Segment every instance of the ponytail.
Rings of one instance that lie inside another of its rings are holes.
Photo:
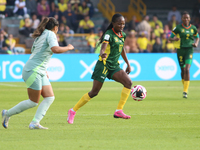
[[[42,34],[45,29],[52,30],[54,27],[59,25],[58,21],[54,18],[52,17],[47,18],[49,17],[45,17],[41,22],[37,28],[32,35],[33,38],[37,38],[38,37]]]
[[[107,30],[114,28],[113,27],[112,23],[110,23],[110,24],[107,28],[103,33],[99,40],[100,41],[97,46],[98,46],[103,42],[103,38]]]

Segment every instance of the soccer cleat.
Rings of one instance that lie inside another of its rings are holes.
[[[10,117],[6,116],[6,114],[7,110],[2,110],[2,125],[6,130],[8,128],[8,124]]]
[[[49,129],[46,127],[44,127],[38,123],[30,123],[29,125],[29,129],[32,129],[30,130],[35,129]]]
[[[183,98],[187,98],[187,93],[185,92],[183,92]]]
[[[70,124],[73,124],[74,119],[76,112],[71,110],[71,108],[68,112],[67,122]]]
[[[127,115],[122,111],[124,110],[118,110],[120,111],[115,111],[114,116],[114,118],[118,118],[129,119],[132,117]]]

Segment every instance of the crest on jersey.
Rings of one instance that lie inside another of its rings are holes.
[[[195,30],[191,29],[191,33],[194,33],[194,31]]]
[[[117,37],[113,38],[115,39],[115,42],[119,42],[118,38]]]
[[[192,55],[190,55],[190,58],[192,58]]]
[[[182,28],[181,33],[184,33],[186,31],[183,29]]]

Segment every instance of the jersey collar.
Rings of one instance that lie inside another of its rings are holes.
[[[189,29],[191,26],[191,24],[187,27],[183,25],[183,22],[182,25],[185,29]]]
[[[122,33],[121,31],[121,36],[118,35],[114,30],[114,28],[112,28],[113,31],[119,38],[123,37]]]

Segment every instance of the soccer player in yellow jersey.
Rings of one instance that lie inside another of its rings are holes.
[[[183,93],[183,98],[187,98],[187,96],[190,80],[190,72],[189,74],[190,67],[192,63],[193,53],[193,47],[197,47],[199,42],[199,36],[197,30],[197,28],[193,25],[190,24],[190,17],[189,13],[185,11],[182,16],[182,21],[183,23],[178,25],[174,28],[170,37],[169,40],[174,41],[180,41],[179,46],[177,49],[177,55],[180,67],[181,67],[181,72],[182,82],[184,86]],[[181,38],[176,37],[174,36],[177,35]],[[194,36],[196,39],[196,41],[194,41]]]
[[[125,114],[122,109],[126,102],[130,94],[132,83],[132,82],[128,75],[131,71],[131,67],[128,61],[124,47],[124,43],[126,36],[126,35],[123,31],[123,29],[125,25],[125,21],[124,17],[120,14],[115,14],[112,18],[112,22],[108,27],[100,39],[100,43],[102,43],[101,49],[100,52],[99,59],[96,64],[92,77],[93,81],[93,86],[91,91],[87,93],[86,92],[74,107],[68,111],[68,116],[67,120],[69,124],[73,124],[74,118],[77,110],[90,101],[90,99],[94,97],[98,94],[101,89],[106,78],[115,80],[116,82],[120,82],[124,86],[121,93],[121,97],[119,103],[115,112],[114,113],[114,118],[118,118],[129,119],[132,117]],[[127,65],[127,67],[126,71],[122,70],[119,65],[118,58],[119,60],[120,55],[122,56]]]

